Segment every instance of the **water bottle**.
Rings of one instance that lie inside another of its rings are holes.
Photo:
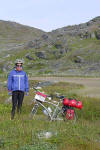
[[[49,106],[48,108],[48,112],[51,113],[52,111],[52,110]]]
[[[45,115],[48,116],[48,112],[44,109],[42,110]]]

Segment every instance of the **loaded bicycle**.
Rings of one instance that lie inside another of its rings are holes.
[[[76,122],[77,118],[77,114],[76,113],[75,108],[82,109],[82,102],[80,101],[75,100],[77,99],[66,98],[65,96],[61,95],[60,96],[57,92],[56,94],[56,98],[58,99],[54,100],[49,96],[51,95],[43,94],[45,93],[39,91],[36,86],[35,88],[34,86],[35,94],[36,92],[34,99],[33,98],[34,105],[31,111],[30,116],[32,119],[37,113],[39,108],[41,108],[43,113],[44,114],[45,114],[50,121],[61,120],[68,121],[70,120]]]

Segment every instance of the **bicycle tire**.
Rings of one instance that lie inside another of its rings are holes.
[[[32,109],[31,113],[30,114],[30,119],[32,119],[35,115],[37,112],[38,108],[38,104],[35,104],[33,108]]]
[[[63,121],[63,110],[61,108],[58,113],[54,116],[53,120],[56,121]]]

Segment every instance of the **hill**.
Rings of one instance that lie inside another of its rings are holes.
[[[44,32],[38,29],[31,27],[23,25],[20,24],[15,22],[5,21],[0,20],[0,51],[4,50],[8,51],[6,50],[12,49],[12,47],[14,47],[22,45],[26,42],[34,39],[44,33]]]
[[[24,69],[29,73],[35,75],[47,74],[54,75],[54,74],[58,75],[91,76],[99,76],[100,74],[100,40],[100,17],[96,17],[88,22],[82,24],[64,27],[59,29],[53,30],[54,31],[48,33],[31,27],[21,25],[17,23],[5,21],[0,21],[0,52],[1,54],[0,59],[1,73],[6,72],[4,73],[9,72],[14,65],[13,64],[16,58],[21,58],[25,60]]]

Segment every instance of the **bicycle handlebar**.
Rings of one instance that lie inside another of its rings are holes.
[[[56,98],[60,98],[61,99],[65,98],[65,96],[61,95],[63,96],[56,96]]]
[[[34,87],[32,88],[36,91],[38,91],[40,90],[36,88],[38,87]],[[53,96],[49,95],[46,94],[46,95],[48,98]]]
[[[62,99],[66,97],[63,95],[59,95],[57,92],[56,94],[56,98]],[[38,91],[40,90],[36,87],[34,87],[32,88],[36,91]],[[47,95],[46,93],[46,95],[48,98],[53,96],[51,95]]]
[[[37,87],[33,87],[33,89],[37,91],[38,90]]]

